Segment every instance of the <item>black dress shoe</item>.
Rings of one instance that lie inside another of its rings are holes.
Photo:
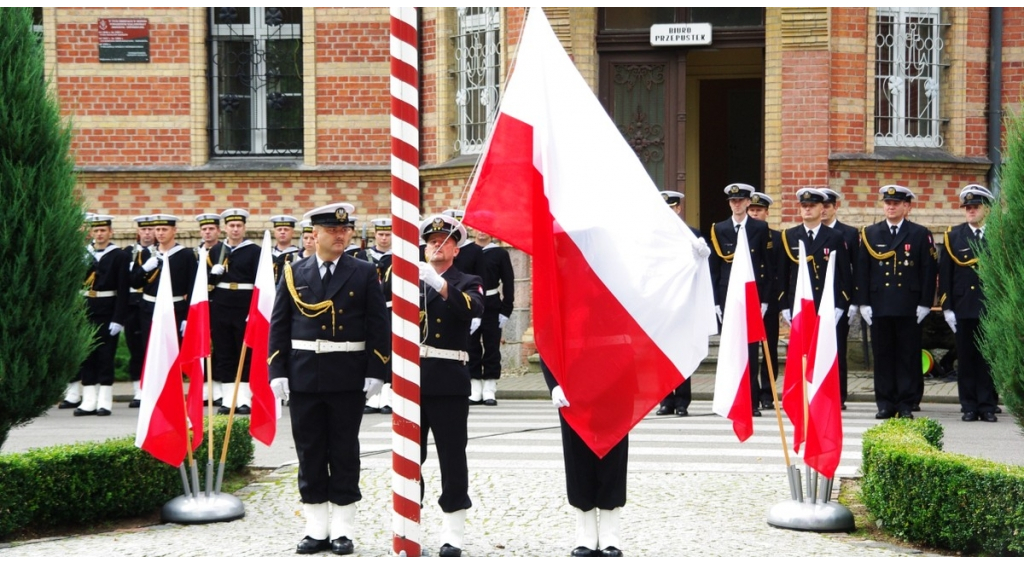
[[[131,399],[128,406],[130,408],[139,408],[141,404],[141,400],[137,399]]]
[[[573,557],[601,557],[601,551],[593,549],[583,546],[579,546],[572,550],[571,555]]]
[[[94,410],[90,411],[86,411],[80,408],[76,408],[73,413],[74,416],[93,416],[98,413]]]
[[[762,412],[760,410],[755,407],[752,412],[752,416],[755,417],[760,417],[762,416]]]
[[[66,400],[62,400],[58,405],[58,409],[71,409],[79,407],[81,404],[81,399],[77,402],[70,402]]]
[[[220,407],[222,404],[222,399],[217,399],[212,402],[212,404],[207,399],[206,406],[209,407],[212,405],[214,407]]]
[[[899,418],[908,419],[914,419],[914,416],[912,412],[908,410],[903,410],[905,411],[900,411],[898,415]]]
[[[841,410],[843,411],[847,410],[847,406],[844,401],[842,404],[841,402]]]
[[[676,415],[679,417],[684,417],[688,416],[688,412],[687,408],[678,408],[676,411]]]
[[[230,412],[230,407],[221,405],[218,409],[217,412],[218,415],[228,415]]]
[[[887,409],[881,409],[875,414],[875,419],[882,420],[889,419],[894,416],[894,411]]]
[[[977,413],[973,411],[967,411],[962,415],[961,420],[967,422],[978,421],[979,417]]]
[[[389,406],[385,406],[380,408],[380,413],[385,415],[393,413],[393,409]]]
[[[762,402],[761,403],[761,409],[764,410],[774,410],[774,403],[770,401],[764,401]]]
[[[911,411],[916,412],[920,412],[921,410],[921,408],[919,404],[915,404],[912,408]]]
[[[996,406],[994,410],[995,415],[996,414],[1000,414],[1003,412],[1001,408],[998,406]]]
[[[498,404],[496,400],[494,399],[486,399],[488,400],[484,400],[483,404],[486,406],[497,406]]]
[[[306,536],[298,544],[296,548],[296,553],[301,554],[315,554],[332,548],[332,543],[326,539],[319,540]]]
[[[251,415],[251,407],[247,405],[240,405],[236,406],[235,413],[237,415]]]
[[[99,416],[109,416],[112,414],[111,411],[104,408],[98,408],[96,411],[96,415]]]
[[[448,543],[443,544],[439,551],[439,557],[461,557],[462,553],[461,548],[455,547]]]
[[[382,411],[380,409],[369,406],[364,406],[363,413],[366,414],[374,414],[379,413]]]
[[[354,546],[353,541],[343,536],[336,539],[332,540],[330,544],[331,552],[337,555],[346,555],[354,553]]]
[[[483,405],[484,402],[481,400],[469,400],[469,404],[470,406]]]
[[[609,546],[601,550],[600,553],[602,557],[622,557],[623,555],[621,550],[613,546]]]
[[[980,415],[981,420],[987,422],[997,422],[998,420],[997,416],[992,412],[987,412]]]
[[[662,406],[656,411],[655,415],[659,416],[663,416],[672,415],[676,411],[672,408],[667,406]]]

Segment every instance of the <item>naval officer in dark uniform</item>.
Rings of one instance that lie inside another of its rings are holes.
[[[365,250],[365,259],[375,266],[388,310],[389,332],[391,319],[392,303],[392,283],[391,279],[393,257],[391,248],[392,230],[392,218],[377,218],[370,221],[373,226],[374,245]],[[387,415],[392,413],[391,402],[391,368],[389,363],[385,383],[379,394],[367,399],[364,413],[379,413]]]
[[[133,398],[129,403],[129,408],[139,408],[141,403],[141,388],[140,384],[147,343],[149,335],[142,332],[142,315],[143,289],[130,286],[135,269],[141,269],[143,263],[149,255],[143,251],[153,248],[156,242],[153,227],[150,223],[150,215],[136,216],[132,221],[137,225],[137,240],[128,250],[130,255],[129,272],[129,279],[128,316],[124,331],[126,345],[129,352],[128,373],[133,385]]]
[[[759,297],[761,302],[762,316],[766,313],[769,299],[773,285],[774,267],[770,260],[771,240],[767,223],[747,216],[747,208],[756,189],[747,184],[733,183],[724,188],[731,210],[731,217],[712,226],[711,239],[713,252],[709,258],[709,264],[716,308],[720,324],[727,293],[732,264],[737,242],[737,234],[740,228],[745,228]],[[760,388],[758,378],[758,363],[760,342],[749,345],[750,373],[750,384],[754,416],[761,416],[760,405]]]
[[[141,266],[132,269],[130,286],[143,289],[143,299],[141,303],[141,330],[148,342],[155,306],[161,268],[170,268],[173,306],[180,337],[184,332],[189,306],[189,297],[193,287],[198,264],[192,252],[176,242],[176,224],[179,218],[173,215],[157,214],[149,216],[146,221],[153,229],[156,241],[156,247],[144,249],[141,256]]]
[[[421,239],[425,242],[425,262],[419,263],[420,276],[421,342],[421,462],[427,459],[428,434],[432,433],[440,467],[442,488],[439,504],[444,514],[440,538],[440,556],[461,556],[467,508],[472,505],[468,492],[468,467],[466,453],[468,438],[467,422],[469,409],[470,375],[467,365],[471,320],[483,316],[483,283],[480,277],[461,272],[453,264],[462,247],[458,244],[467,238],[466,230],[458,219],[445,215],[433,215],[420,224]]]
[[[760,405],[762,409],[774,410],[774,403],[769,372],[769,362],[773,373],[778,379],[778,350],[780,303],[784,285],[780,277],[781,261],[784,257],[780,231],[769,228],[770,241],[766,261],[773,265],[773,275],[767,300],[768,306],[764,315],[764,323],[768,348],[768,356],[766,360],[762,346],[759,375],[760,395]],[[748,215],[752,218],[767,222],[770,206],[775,202],[772,198],[762,192],[754,192],[747,210]],[[767,270],[767,265],[761,265],[762,270]]]
[[[870,326],[874,361],[874,388],[878,410],[876,419],[886,419],[896,416],[913,419],[912,411],[920,399],[923,383],[920,365],[921,349],[921,323],[928,314],[934,299],[936,287],[936,254],[931,234],[927,229],[907,219],[914,195],[908,188],[896,184],[881,187],[885,220],[862,228],[860,246],[856,269],[857,277],[855,301],[864,320]]]
[[[860,234],[858,229],[838,220],[836,213],[841,206],[840,196],[838,192],[828,188],[819,188],[827,197],[823,207],[822,218],[822,224],[839,232],[842,236],[850,256],[851,280],[857,280],[855,271],[859,249]],[[851,318],[847,307],[837,323],[837,345],[839,380],[840,386],[841,409],[846,410],[846,400],[848,393],[848,339],[851,326]]]
[[[985,310],[983,289],[977,271],[978,259],[976,249],[985,248],[985,219],[994,198],[988,189],[975,183],[962,188],[959,198],[966,217],[965,223],[949,228],[945,235],[944,251],[939,254],[939,284],[940,302],[946,321],[955,335],[957,354],[959,365],[957,376],[959,397],[963,414],[962,421],[977,421],[996,422],[997,397],[988,362],[978,349],[979,319]]]
[[[475,245],[483,250],[479,262],[484,286],[484,311],[478,330],[471,333],[469,351],[470,355],[469,368],[471,376],[471,387],[470,400],[471,404],[480,403],[487,406],[496,406],[497,383],[501,375],[501,345],[502,331],[514,310],[514,273],[509,252],[501,246],[488,234],[477,230],[474,236]]]
[[[292,262],[299,257],[300,249],[292,243],[297,219],[288,215],[278,215],[270,218],[276,245],[271,248],[274,271],[274,283],[278,283],[283,272],[283,264]]]
[[[373,266],[344,253],[353,235],[352,204],[336,203],[319,207],[304,215],[312,224],[317,243],[316,255],[286,266],[277,290],[271,318],[268,361],[271,387],[279,400],[289,400],[292,432],[299,464],[298,487],[306,520],[305,537],[297,544],[296,553],[311,554],[329,549],[336,554],[351,554],[354,550],[356,502],[360,500],[359,475],[360,469],[358,436],[365,398],[378,392],[383,383],[389,357],[391,338],[382,291]]]
[[[206,268],[208,283],[210,279],[210,272],[216,263],[224,262],[226,251],[224,244],[220,239],[221,230],[220,226],[221,216],[217,213],[206,213],[195,216],[195,219],[199,225],[201,242],[193,251],[198,262],[201,250],[205,249],[207,253],[205,262],[199,264],[197,268]],[[204,402],[211,402],[210,389],[212,386],[212,405],[219,408],[222,404],[222,397],[221,382],[213,381],[211,386],[203,386]],[[213,286],[208,285],[208,292],[212,294]]]

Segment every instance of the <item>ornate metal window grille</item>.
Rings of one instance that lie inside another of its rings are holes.
[[[209,82],[211,90],[210,129],[212,153],[216,156],[302,155],[303,148],[302,8],[249,8],[215,7],[209,9]]]
[[[944,45],[943,26],[940,22],[940,8],[877,8],[875,94],[875,144],[881,146],[939,147],[943,145],[940,111],[941,57]]]
[[[457,85],[455,98],[458,135],[455,145],[455,154],[478,154],[482,152],[486,136],[495,118],[499,96],[500,50],[500,12],[498,7],[457,7],[458,31],[454,37]]]

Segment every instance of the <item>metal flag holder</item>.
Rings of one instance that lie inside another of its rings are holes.
[[[778,503],[771,507],[768,513],[768,524],[780,528],[808,531],[825,532],[847,532],[855,529],[855,523],[852,511],[837,502],[830,501],[833,487],[833,479],[825,478],[809,467],[806,468],[807,478],[806,491],[801,485],[801,470],[794,465],[788,465],[787,470],[791,499]]]
[[[224,446],[215,485],[213,467],[213,448],[212,373],[210,369],[210,358],[206,357],[207,385],[211,402],[207,402],[209,417],[207,450],[209,454],[206,466],[205,479],[205,492],[199,489],[198,469],[193,454],[190,436],[188,451],[188,463],[190,468],[191,482],[184,463],[179,466],[184,493],[167,502],[161,509],[161,521],[185,524],[201,524],[219,522],[228,522],[242,518],[245,514],[244,504],[236,496],[221,492],[222,480],[238,388],[241,372],[241,365],[235,388],[228,425],[224,439]],[[245,346],[241,352],[244,360]]]

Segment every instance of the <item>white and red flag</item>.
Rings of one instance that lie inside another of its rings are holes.
[[[179,466],[185,458],[187,446],[187,427],[183,387],[178,357],[179,349],[177,327],[172,299],[171,270],[165,266],[160,271],[157,294],[142,375],[143,383],[135,445],[148,452],[156,458],[172,466]]]
[[[792,301],[790,338],[787,350],[787,361],[785,370],[782,406],[794,429],[793,448],[798,454],[804,439],[804,381],[806,377],[803,359],[807,357],[808,374],[810,365],[811,346],[817,320],[804,243],[799,241],[799,252],[798,276]]]
[[[269,375],[267,362],[269,345],[269,326],[275,295],[275,290],[270,238],[269,231],[265,231],[244,338],[244,345],[249,347],[252,351],[249,376],[249,384],[252,395],[252,408],[250,418],[250,435],[269,447],[275,438],[277,421],[280,415],[280,406],[269,385]]]
[[[189,426],[192,432],[192,449],[198,448],[203,439],[203,413],[204,359],[209,357],[211,353],[208,283],[206,266],[208,251],[202,247],[199,252],[199,262],[191,297],[185,332],[183,336],[179,357],[181,372],[189,378],[189,386],[186,401]]]
[[[599,457],[604,455],[671,390],[683,382],[707,355],[708,335],[717,331],[707,260],[694,257],[691,246],[697,239],[660,198],[657,187],[567,55],[539,7],[529,12],[514,66],[466,206],[465,222],[533,255],[533,302],[535,337],[538,350],[566,394],[571,406],[560,411],[570,425]],[[623,234],[640,226],[653,244],[640,246]]]
[[[833,478],[841,457],[843,436],[839,380],[834,291],[835,260],[828,260],[824,289],[819,309],[819,314],[809,357],[810,379],[807,389],[808,401],[808,418],[804,457],[805,463],[827,478]]]
[[[713,412],[731,420],[734,432],[741,443],[753,435],[753,407],[750,383],[750,369],[749,344],[765,340],[765,331],[755,277],[750,257],[749,245],[745,229],[740,229],[737,235],[737,242],[728,285],[723,316],[713,402]]]

